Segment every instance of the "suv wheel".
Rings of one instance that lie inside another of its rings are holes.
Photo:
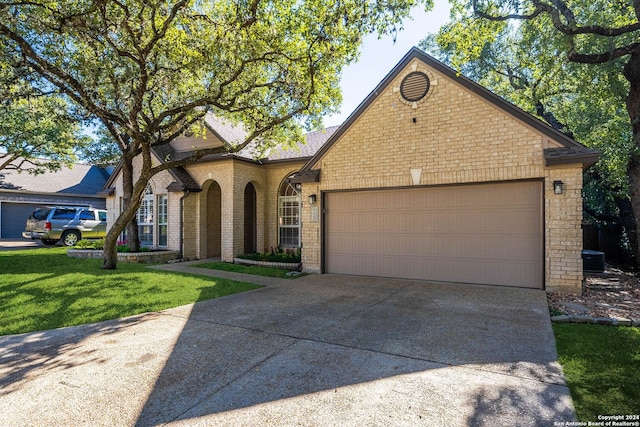
[[[74,246],[81,238],[80,233],[77,231],[73,230],[69,230],[64,232],[61,238],[62,243],[66,246]]]

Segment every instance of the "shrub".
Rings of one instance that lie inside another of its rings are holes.
[[[258,261],[275,262],[280,262],[297,263],[301,262],[301,252],[300,248],[290,248],[284,249],[279,246],[277,247],[272,247],[263,253],[240,254],[236,257],[243,259]]]
[[[104,249],[104,239],[96,239],[92,240],[81,240],[74,246],[78,249],[87,249],[100,250]]]
[[[75,246],[76,249],[81,249],[104,250],[104,239],[93,239],[91,240],[82,240],[78,242]],[[127,253],[131,251],[130,247],[124,242],[118,241],[116,248],[117,252]],[[139,252],[148,252],[152,250],[146,247],[141,247]]]

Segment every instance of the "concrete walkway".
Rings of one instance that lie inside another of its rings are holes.
[[[231,272],[196,267],[194,265],[211,262],[219,262],[221,258],[211,258],[202,260],[183,262],[168,264],[162,264],[151,266],[150,268],[167,271],[177,272],[214,277],[218,277],[233,280],[248,282],[264,286],[276,286],[289,281],[284,279]]]
[[[291,281],[281,281],[260,289],[155,313],[101,323],[21,335],[0,337],[0,426],[42,425],[143,426],[159,425],[246,426],[364,426],[544,426],[575,419],[572,402],[557,360],[544,291],[327,275],[310,275]],[[190,265],[166,267],[190,272]]]

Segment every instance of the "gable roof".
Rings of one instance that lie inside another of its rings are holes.
[[[0,192],[5,191],[19,192],[41,194],[68,194],[88,196],[97,196],[103,187],[109,177],[109,170],[98,166],[83,164],[76,164],[71,167],[64,166],[59,170],[55,172],[47,171],[41,174],[35,175],[25,172],[20,172],[13,170],[5,170],[0,171]]]
[[[310,132],[304,135],[306,143],[291,147],[276,147],[269,152],[267,156],[259,159],[255,159],[255,144],[250,144],[237,152],[233,153],[223,153],[205,156],[198,162],[228,159],[236,159],[259,164],[274,162],[309,160],[325,143],[339,127],[334,126],[317,131]],[[224,144],[235,144],[243,141],[247,134],[241,126],[233,125],[223,119],[217,117],[212,114],[208,114],[205,119],[205,125],[210,132]],[[200,186],[184,167],[176,167],[167,170],[175,180],[166,188],[170,191],[201,191]],[[176,151],[171,144],[165,144],[151,148],[158,160],[167,158],[176,159],[183,159],[193,154],[193,150],[183,151]],[[121,168],[120,163],[114,172],[104,185],[101,195],[110,196],[115,189],[112,185]]]
[[[439,73],[456,82],[475,94],[557,142],[561,144],[563,148],[548,148],[544,150],[545,162],[547,166],[562,164],[582,163],[585,170],[599,160],[599,152],[586,147],[511,103],[461,74],[414,46],[364,100],[305,165],[293,180],[297,182],[307,182],[311,180],[317,180],[319,174],[311,169],[354,123],[377,98],[398,76],[414,59],[418,59]]]
[[[288,148],[277,147],[271,150],[267,157],[262,160],[267,162],[291,159],[299,160],[302,159],[310,159],[329,139],[339,128],[339,126],[332,126],[321,130],[310,132],[304,135],[305,139],[305,144],[299,144],[295,147]]]

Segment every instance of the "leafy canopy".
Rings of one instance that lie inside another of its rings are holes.
[[[340,103],[339,79],[343,67],[356,59],[362,37],[369,32],[393,32],[419,0],[343,0],[336,2],[321,0],[259,0],[215,1],[183,0],[172,2],[155,0],[72,0],[63,2],[40,0],[7,2],[0,0],[0,40],[11,54],[24,59],[25,66],[40,76],[35,82],[44,91],[54,88],[68,97],[84,117],[100,121],[122,153],[123,209],[105,237],[105,268],[115,268],[115,244],[117,236],[126,226],[130,237],[136,242],[137,227],[132,223],[146,186],[152,176],[163,170],[188,163],[206,155],[238,150],[253,141],[262,152],[277,144],[290,145],[302,140],[299,122],[311,127],[319,127],[323,115],[335,111]],[[242,124],[247,136],[226,146],[198,150],[189,155],[167,155],[158,163],[153,161],[152,148],[163,145],[193,128],[209,112],[235,125]],[[133,160],[137,157],[139,166],[134,175]],[[432,0],[420,0],[427,7],[432,7]]]
[[[391,31],[407,16],[415,0],[355,1],[327,2],[319,0],[251,1],[134,1],[80,0],[60,2],[41,0],[0,4],[0,35],[15,53],[24,56],[27,65],[45,78],[43,86],[53,86],[64,93],[88,114],[102,121],[122,150],[139,149],[145,144],[164,144],[178,135],[209,110],[233,123],[243,123],[251,141],[260,135],[261,144],[285,143],[300,140],[296,120],[312,127],[319,126],[322,115],[336,110],[340,103],[339,78],[342,68],[356,58],[362,37],[366,33]]]
[[[586,180],[585,200],[590,207],[603,214],[613,214],[617,210],[612,201],[612,197],[628,198],[627,166],[630,156],[637,149],[633,143],[625,102],[630,86],[623,76],[624,58],[619,58],[597,65],[580,64],[567,59],[567,52],[574,45],[583,55],[600,54],[603,50],[627,43],[631,36],[627,34],[604,45],[602,36],[581,34],[569,37],[555,29],[553,13],[540,13],[533,19],[505,19],[511,16],[532,16],[542,3],[537,1],[507,2],[471,2],[455,1],[451,11],[451,20],[435,34],[429,35],[420,45],[484,86],[588,146],[598,149],[602,153],[601,159]],[[624,26],[634,21],[628,4],[603,9],[591,2],[581,0],[566,3],[576,16],[572,28],[594,27],[598,25]],[[495,19],[483,19],[488,14]]]
[[[76,150],[88,144],[88,138],[82,135],[78,122],[68,114],[68,105],[63,98],[55,94],[45,94],[35,91],[20,78],[18,71],[25,71],[11,68],[4,58],[0,56],[0,170],[15,170],[38,174],[48,170],[54,171],[59,169],[64,165],[71,165],[76,159]]]

